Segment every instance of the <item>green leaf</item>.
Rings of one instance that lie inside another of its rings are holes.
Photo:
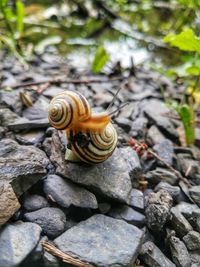
[[[194,9],[198,7],[199,3],[199,0],[178,0],[179,4],[185,5],[185,6],[193,9],[194,7]]]
[[[97,51],[96,51],[92,65],[92,71],[95,73],[99,73],[103,68],[110,58],[110,57],[106,50],[103,46],[99,46],[101,47],[98,47]]]
[[[16,28],[17,26],[17,30],[21,36],[22,32],[23,34],[24,25],[24,21],[23,23],[24,17],[24,5],[22,1],[18,0],[16,2],[16,18],[17,22],[16,20],[17,23]]]
[[[163,40],[164,42],[168,42],[171,45],[177,47],[182,50],[187,51],[192,51],[196,52],[200,54],[200,38],[197,37],[194,33],[192,29],[187,29],[189,30],[184,31],[177,35],[175,34],[170,34],[166,36]]]
[[[200,75],[200,66],[193,65],[193,66],[188,67],[186,70],[189,75],[198,76]]]
[[[194,115],[193,108],[186,104],[182,105],[179,105],[176,109],[183,123],[185,131],[186,139],[187,144],[189,145],[193,144],[195,139],[194,122]]]

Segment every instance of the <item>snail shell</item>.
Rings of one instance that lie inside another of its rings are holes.
[[[81,160],[88,163],[99,163],[104,161],[110,156],[111,156],[117,144],[117,133],[113,125],[112,125],[110,116],[106,112],[93,115],[89,104],[85,97],[80,94],[81,93],[70,91],[64,91],[53,98],[49,106],[49,121],[52,126],[57,129],[61,130],[65,130],[69,143],[69,147],[75,155],[77,157]]]

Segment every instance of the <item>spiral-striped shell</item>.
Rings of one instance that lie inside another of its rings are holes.
[[[85,97],[80,94],[80,93],[72,91],[64,91],[53,98],[49,106],[49,121],[51,125],[57,129],[63,130],[64,129],[72,129],[74,125],[78,124],[78,122],[80,122],[84,121],[90,117],[91,115],[91,109],[88,102]]]
[[[111,156],[117,144],[118,136],[117,138],[117,133],[115,129],[112,124],[113,123],[109,123],[101,132],[95,134],[92,132],[85,134],[85,137],[88,138],[88,144],[84,145],[79,144],[78,140],[74,139],[74,140],[71,144],[71,149],[72,151],[78,158],[87,163],[93,164],[102,162],[106,160],[109,156]],[[68,134],[68,139],[72,138],[76,134],[72,132]]]

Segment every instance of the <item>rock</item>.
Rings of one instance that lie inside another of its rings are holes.
[[[46,251],[45,251],[43,255],[43,257],[44,267],[58,267],[60,266],[58,258],[57,258],[51,254]],[[69,266],[71,265],[66,265]]]
[[[172,185],[176,184],[178,181],[179,180],[177,176],[174,172],[167,170],[168,169],[158,167],[156,169],[145,174],[145,178],[151,183],[154,184],[158,184],[160,182],[166,182]]]
[[[176,207],[173,207],[171,210],[171,216],[172,214],[171,223],[172,227],[176,232],[178,236],[182,237],[188,233],[188,232],[193,230],[191,225],[190,224],[186,219],[179,211]]]
[[[118,126],[124,129],[124,131],[128,133],[131,129],[131,124],[132,124],[131,120],[130,120],[126,118],[120,117],[116,117],[118,118],[114,118],[116,119],[114,120]]]
[[[195,145],[199,147],[200,147],[200,130],[197,126],[195,129]]]
[[[134,188],[131,190],[130,199],[129,205],[133,207],[134,208],[142,210],[144,209],[144,196],[142,192],[143,191],[141,191],[137,189]]]
[[[200,185],[198,186],[193,186],[189,189],[189,193],[194,202],[200,207]]]
[[[27,211],[33,211],[44,208],[44,207],[48,207],[49,205],[47,201],[43,196],[37,195],[29,195],[27,196],[26,196],[24,201],[23,206]]]
[[[189,218],[192,216],[193,211],[195,211],[199,210],[198,206],[197,205],[186,202],[180,202],[175,208],[181,213],[185,216],[184,217],[188,219]]]
[[[192,157],[188,154],[185,154],[181,153],[177,155],[177,164],[180,171],[184,174],[187,172],[189,167],[190,167],[190,170],[187,176],[193,180],[199,180],[200,178],[200,169],[199,162],[190,158]]]
[[[166,139],[165,137],[159,130],[155,125],[153,125],[148,129],[147,138],[147,142],[152,146],[156,144],[158,144],[162,142]]]
[[[4,139],[0,141],[0,170],[1,168],[0,177],[1,182],[10,182],[17,196],[19,196],[46,174],[46,167],[49,162],[44,152],[33,146],[20,146],[14,141],[10,139]]]
[[[32,251],[36,246],[40,238],[41,228],[37,224],[26,222],[27,223],[22,222],[18,222],[14,224],[9,224],[7,225],[1,230],[0,235],[0,266],[5,267],[14,267],[19,265]]]
[[[130,178],[129,174],[131,171],[121,153],[120,149],[116,149],[112,156],[104,162],[96,165],[89,165],[81,163],[79,164],[67,163],[57,154],[57,161],[53,163],[57,166],[56,173],[69,179],[76,183],[81,184],[89,188],[93,192],[108,198],[113,199],[120,202],[128,203],[130,194],[132,187]],[[57,147],[52,149],[55,155],[57,151],[61,155],[62,150]],[[53,137],[52,142],[56,142]],[[56,144],[54,143],[53,146]]]
[[[11,92],[7,92],[3,91],[0,92],[0,106],[6,108],[4,107],[9,108],[13,110],[18,113],[20,113],[22,108],[22,104],[19,98],[19,92],[16,90],[12,90]]]
[[[173,186],[166,182],[161,182],[155,187],[154,191],[157,192],[161,189],[162,189],[166,191],[170,194],[174,201],[178,202],[180,194],[180,188],[177,186]]]
[[[47,207],[39,210],[23,214],[26,221],[34,222],[41,226],[42,229],[44,234],[51,238],[54,238],[58,236],[63,233],[65,229],[66,219],[65,215],[60,209],[56,208],[54,208]]]
[[[33,121],[34,120],[42,120],[47,118],[48,116],[48,112],[43,110],[43,109],[39,107],[34,105],[34,106],[29,107],[24,110],[23,113],[23,117],[24,117],[29,120]]]
[[[189,252],[192,263],[191,267],[199,267],[200,265],[200,250],[196,250],[198,251],[191,251]]]
[[[145,216],[139,212],[137,211],[136,211],[130,207],[125,205],[121,205],[117,207],[110,210],[108,214],[110,216],[117,219],[121,219],[124,220],[129,223],[135,225],[139,227],[143,227],[145,224]]]
[[[140,257],[141,259],[147,266],[152,267],[176,267],[161,251],[153,242],[149,241],[145,243],[142,246],[140,253]]]
[[[77,207],[88,208],[97,209],[98,207],[97,201],[95,195],[83,188],[74,184],[66,179],[64,179],[57,175],[49,175],[44,181],[44,191],[46,194],[48,196],[61,206],[67,208],[71,206],[72,205]]]
[[[49,123],[48,119],[44,119],[34,120],[31,121],[25,118],[21,118],[12,123],[9,123],[8,126],[9,129],[15,132],[19,132],[20,131],[25,130],[40,129],[44,129],[48,127],[49,127]]]
[[[124,266],[131,267],[136,259],[137,255],[142,243],[143,236],[143,232],[136,227],[125,222],[124,221],[111,218],[104,215],[95,215],[87,220],[80,223],[76,226],[70,229],[54,240],[55,245],[62,251],[67,254],[71,253],[76,256],[80,259],[94,265],[98,267],[111,266]]]
[[[163,102],[156,100],[149,100],[147,105],[145,101],[143,105],[143,109],[145,116],[153,123],[151,124],[156,124],[156,125],[165,136],[174,141],[178,142],[178,134],[175,128],[170,119],[162,115],[170,111]]]
[[[189,218],[188,219],[196,231],[200,232],[200,210],[195,210],[194,212],[193,210],[191,217]]]
[[[27,133],[22,133],[16,134],[16,139],[20,144],[25,145],[33,145],[37,146],[41,143],[43,142],[44,138],[44,132],[39,130],[34,130],[36,131],[32,131]]]
[[[176,265],[176,267],[191,267],[191,260],[189,254],[185,245],[180,239],[174,236],[171,236],[169,240],[170,248],[172,256],[173,261]]]
[[[188,250],[196,250],[200,249],[200,233],[195,231],[190,231],[188,234],[183,237],[183,240]]]
[[[156,233],[163,231],[163,228],[165,224],[169,219],[170,214],[170,210],[172,206],[173,202],[172,198],[167,191],[161,190],[156,193],[150,193],[148,197],[145,212],[146,216],[147,226],[154,232],[158,232]]]
[[[19,118],[19,116],[15,113],[10,110],[11,109],[5,108],[0,108],[0,124],[1,126],[5,126],[9,125],[9,124],[14,122],[15,120]]]
[[[0,227],[9,220],[16,211],[20,208],[20,204],[13,190],[11,185],[7,183],[3,183],[5,184],[0,184],[0,223]]]
[[[172,165],[173,161],[173,144],[170,140],[166,139],[160,143],[155,145],[153,148],[153,150],[157,153],[159,157],[163,159],[164,161],[170,165]],[[159,163],[158,161],[159,165],[163,166],[163,163],[162,165],[160,161]]]
[[[106,214],[110,211],[111,207],[112,206],[108,203],[99,203],[98,206],[100,213],[105,214]]]
[[[31,259],[32,263],[34,260],[34,262],[40,260],[42,258],[44,250],[42,244],[42,242],[47,241],[48,241],[48,240],[47,236],[43,236],[43,238],[42,236],[39,242],[31,254]]]
[[[140,117],[138,118],[134,121],[132,122],[131,131],[130,135],[135,138],[144,139],[144,138],[146,134],[147,128],[147,124],[148,120],[147,119],[143,117]]]

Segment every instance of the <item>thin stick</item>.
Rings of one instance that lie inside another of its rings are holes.
[[[115,94],[107,109],[108,112],[109,110],[112,106],[118,94],[122,88],[123,87],[119,87],[119,88]]]
[[[120,110],[126,106],[130,104],[130,102],[127,102],[125,103],[120,106],[115,110],[107,114],[109,115],[111,115],[109,116],[113,115]]]
[[[7,86],[2,87],[1,85],[0,89],[4,89],[6,87],[13,88],[11,89],[16,89],[22,87],[38,86],[39,85],[48,83],[51,84],[62,84],[60,83],[67,84],[71,84],[69,83],[76,84],[80,84],[97,83],[106,83],[116,81],[120,81],[126,78],[123,77],[118,77],[120,78],[115,78],[107,80],[97,79],[85,79],[87,80],[71,79],[66,80],[58,79],[54,79],[46,80],[35,82],[30,82]]]
[[[94,267],[94,265],[92,265],[86,262],[81,261],[81,260],[74,256],[69,255],[64,253],[52,244],[48,242],[45,241],[41,242],[41,243],[44,249],[51,254],[59,258],[64,262],[70,264],[71,264],[78,267]]]

